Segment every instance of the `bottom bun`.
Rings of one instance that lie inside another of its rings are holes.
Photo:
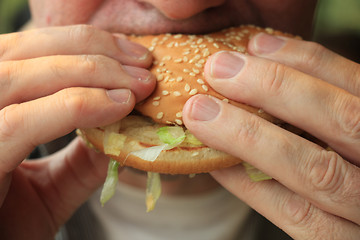
[[[159,139],[157,132],[160,128],[166,126],[153,122],[150,118],[134,115],[130,115],[114,125],[114,123],[111,127],[84,129],[79,130],[79,134],[85,139],[88,144],[99,151],[104,153],[111,158],[121,163],[121,165],[135,168],[141,170],[151,172],[155,172],[167,174],[187,174],[204,173],[223,168],[232,166],[241,162],[241,160],[223,152],[210,148],[204,145],[196,145],[188,143],[182,143],[178,146],[172,149],[162,151],[155,161],[151,162],[130,154],[131,152],[136,151],[154,146],[158,146],[163,144]],[[104,144],[105,138],[105,132],[110,130],[121,135],[123,139],[119,145],[121,145],[119,154],[112,154],[106,153]]]

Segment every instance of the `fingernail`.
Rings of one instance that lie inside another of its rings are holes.
[[[134,58],[139,60],[143,60],[147,58],[149,53],[147,49],[139,44],[131,42],[131,41],[125,39],[117,38],[116,37],[116,41],[119,48],[122,52]]]
[[[145,81],[143,82],[149,81],[151,76],[149,71],[145,69],[137,67],[129,66],[123,66],[123,67],[128,74],[140,81]]]
[[[273,53],[279,50],[285,43],[286,42],[282,39],[278,37],[274,36],[264,33],[260,33],[254,37],[254,46],[256,53],[261,54],[268,54]]]
[[[215,118],[219,114],[220,110],[220,106],[211,97],[207,96],[198,96],[198,98],[193,102],[191,110],[190,115],[193,120],[202,121],[209,121]]]
[[[108,97],[115,102],[120,103],[126,104],[127,103],[130,101],[131,94],[132,94],[130,90],[126,89],[114,89],[112,90],[108,90],[107,93]]]
[[[227,79],[235,77],[241,70],[243,67],[245,63],[242,57],[241,57],[237,54],[223,51],[223,52],[216,53],[212,58],[210,67],[211,75],[213,78],[222,79]]]

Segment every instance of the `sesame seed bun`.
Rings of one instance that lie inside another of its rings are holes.
[[[158,145],[162,145],[156,133],[159,128],[168,125],[177,125],[185,128],[182,121],[182,110],[185,103],[190,97],[196,94],[204,94],[211,95],[250,112],[276,124],[281,124],[281,121],[259,109],[227,99],[212,89],[203,77],[203,68],[208,57],[219,51],[235,51],[247,54],[246,48],[251,37],[260,32],[277,35],[290,36],[269,28],[265,29],[253,26],[240,26],[226,29],[215,33],[204,35],[164,34],[153,36],[129,36],[130,40],[146,46],[153,53],[154,61],[150,71],[157,77],[157,85],[152,95],[135,107],[137,115],[131,115],[122,120],[116,131],[121,134],[127,136],[119,155],[108,154],[111,158],[115,159],[125,166],[130,166],[140,170],[172,174],[186,174],[201,173],[231,166],[241,162],[241,160],[206,146],[188,143],[184,143],[171,150],[162,151],[158,158],[152,162],[144,160],[133,155],[128,155],[130,152]],[[104,139],[105,133],[104,128],[94,128],[92,129],[81,129],[80,134],[92,146],[104,153]]]

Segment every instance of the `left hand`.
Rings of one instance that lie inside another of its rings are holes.
[[[360,65],[336,54],[315,43],[292,39],[273,37],[266,34],[258,34],[249,43],[250,56],[232,52],[221,52],[212,56],[205,66],[206,79],[213,88],[230,99],[256,106],[281,119],[310,133],[330,146],[335,152],[326,150],[315,144],[245,111],[217,99],[201,95],[195,96],[188,101],[183,110],[184,122],[188,129],[205,144],[240,158],[273,177],[273,180],[252,183],[241,165],[213,172],[212,176],[226,188],[282,229],[295,239],[359,239],[360,233],[360,141]]]

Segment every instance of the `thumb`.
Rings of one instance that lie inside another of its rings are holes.
[[[74,140],[68,146],[57,153],[39,161],[39,167],[32,167],[33,177],[35,181],[39,181],[37,186],[41,186],[39,191],[53,216],[55,225],[60,226],[67,221],[70,217],[91,195],[95,191],[104,183],[106,176],[109,159],[104,155],[89,149],[79,137]],[[47,172],[39,174],[40,169]],[[47,181],[49,184],[42,184]]]

